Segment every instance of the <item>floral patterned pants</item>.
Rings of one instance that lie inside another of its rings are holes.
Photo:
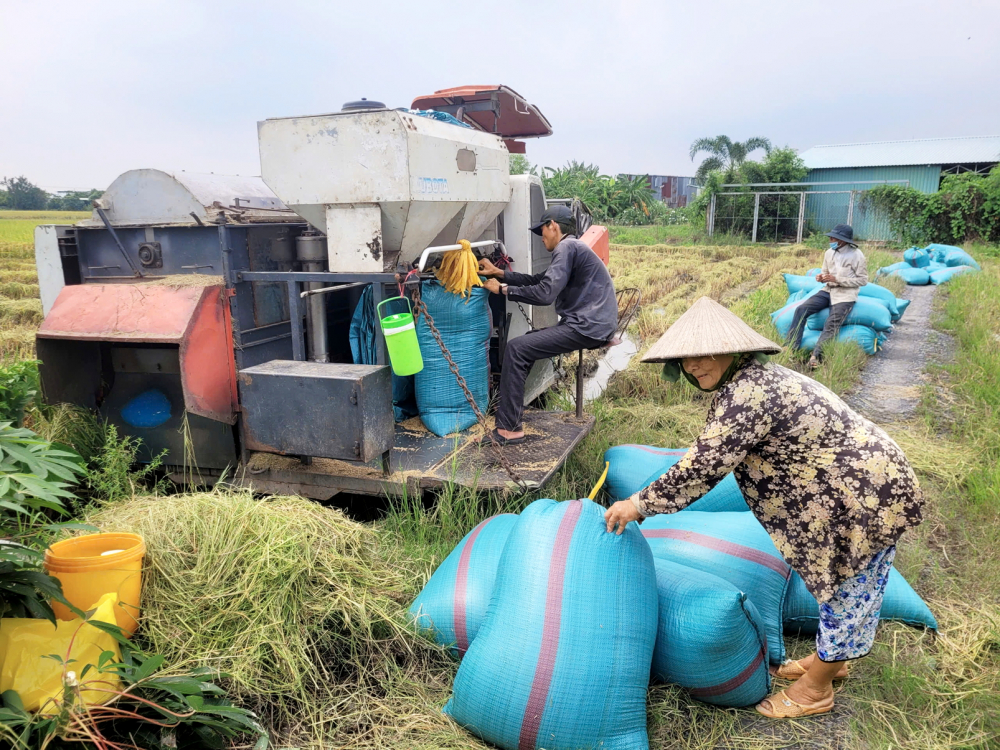
[[[833,598],[819,604],[819,626],[816,638],[817,654],[822,661],[831,662],[860,658],[870,653],[874,640],[885,590],[896,551],[895,546],[891,546],[876,554],[863,570],[840,585]]]

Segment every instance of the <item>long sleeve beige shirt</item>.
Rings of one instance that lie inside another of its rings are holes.
[[[855,302],[859,295],[859,289],[868,283],[867,261],[863,253],[856,247],[849,245],[844,245],[836,250],[826,250],[822,266],[822,273],[831,274],[836,278],[836,282],[827,282],[825,289],[830,294],[831,305],[848,302]]]

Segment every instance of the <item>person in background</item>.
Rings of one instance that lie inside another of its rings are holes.
[[[554,304],[559,320],[557,325],[514,338],[507,343],[502,368],[494,437],[500,445],[519,443],[524,440],[523,423],[525,381],[535,361],[565,353],[604,346],[616,331],[618,316],[617,300],[611,276],[603,262],[590,247],[577,239],[575,221],[569,207],[556,204],[546,210],[538,223],[530,228],[533,233],[540,235],[547,250],[552,253],[551,264],[543,274],[532,275],[497,268],[489,259],[480,259],[480,274],[487,277],[484,287],[492,293],[506,295],[511,301],[543,306]]]
[[[768,361],[767,356],[782,350],[731,312],[705,296],[688,310],[643,357],[643,362],[663,362],[663,379],[675,381],[682,376],[699,390],[714,393],[703,432],[678,463],[640,492],[611,506],[605,514],[607,531],[621,534],[627,524],[654,514],[679,512],[711,490],[732,472],[748,505],[787,563],[798,573],[820,606],[815,652],[801,660],[785,662],[776,669],[775,676],[795,682],[761,702],[756,709],[770,718],[796,718],[829,712],[834,706],[833,681],[847,677],[848,661],[866,656],[873,646],[881,606],[900,535],[921,522],[923,501],[917,478],[901,449],[882,429],[853,410],[823,385],[800,373]]]
[[[808,363],[809,369],[816,369],[820,364],[822,349],[826,342],[836,337],[859,296],[859,289],[868,283],[867,260],[853,239],[853,228],[846,224],[839,224],[825,236],[831,237],[829,248],[825,253],[821,273],[815,279],[826,284],[823,290],[804,300],[796,310],[789,334],[789,344],[795,352],[800,349],[806,321],[810,316],[829,307],[830,313]]]

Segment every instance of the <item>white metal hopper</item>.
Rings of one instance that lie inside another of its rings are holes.
[[[380,109],[301,117],[270,119],[258,123],[262,180],[289,207],[328,237],[329,271],[367,273],[395,269],[397,262],[412,263],[428,245],[452,244],[461,238],[477,239],[510,201],[509,152],[499,136],[397,110]]]

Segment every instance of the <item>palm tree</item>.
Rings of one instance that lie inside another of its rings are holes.
[[[748,155],[755,150],[762,149],[769,155],[772,147],[769,139],[762,137],[752,137],[743,142],[735,142],[723,134],[713,138],[700,138],[691,145],[690,155],[693,162],[698,153],[705,152],[712,154],[700,164],[694,178],[702,184],[709,173],[717,170],[725,173],[726,182],[732,182],[736,181],[738,168],[746,161]]]

